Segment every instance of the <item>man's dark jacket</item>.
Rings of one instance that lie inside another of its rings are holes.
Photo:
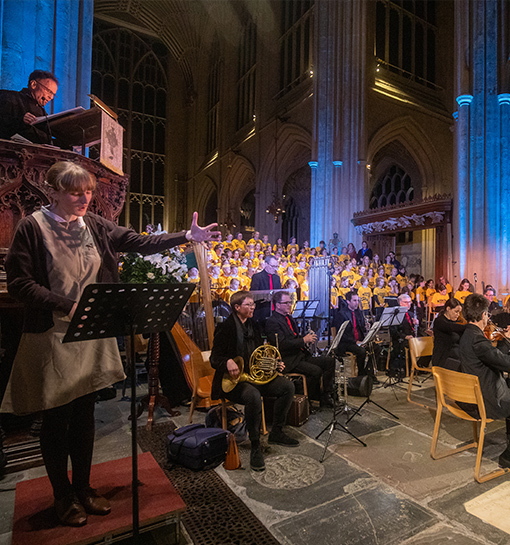
[[[510,356],[504,354],[486,338],[480,328],[473,324],[468,324],[459,344],[459,348],[462,372],[478,376],[484,400],[487,416],[493,419],[510,417],[510,390],[503,376],[503,371],[510,372]]]
[[[38,104],[31,94],[28,88],[25,88],[20,91],[4,90],[0,90],[0,138],[9,139],[15,134],[19,134],[34,143],[39,144],[46,144],[51,143],[51,139],[44,124],[36,126],[26,124],[23,120],[24,115],[29,112],[38,117],[47,115],[45,109]]]
[[[286,316],[276,311],[267,319],[265,328],[269,343],[278,348],[285,366],[285,373],[291,372],[297,366],[299,362],[312,357],[306,348],[302,335],[294,334],[289,325]],[[290,315],[289,318],[294,332],[298,333],[299,329],[294,319]],[[276,341],[276,335],[278,336]]]
[[[353,324],[353,311],[346,306],[343,306],[337,313],[334,320],[334,325],[338,331],[341,326],[345,321],[350,321],[344,332],[340,341],[339,346],[344,345],[351,345],[356,343]],[[359,341],[363,340],[366,334],[365,319],[362,312],[359,308],[354,311],[356,322],[356,328],[358,332]]]
[[[242,356],[242,347],[239,346],[234,312],[232,312],[228,318],[223,322],[218,324],[214,336],[213,345],[210,357],[211,366],[216,370],[213,379],[211,395],[213,399],[219,399],[225,396],[221,387],[222,378],[227,371],[227,360]],[[250,319],[253,328],[257,347],[263,344],[258,325],[252,320]],[[247,371],[248,362],[245,362],[245,371]]]
[[[276,274],[270,275],[265,270],[253,275],[250,287],[250,291],[277,289],[281,289],[281,282],[280,277]],[[271,303],[267,301],[256,301],[256,308],[254,312],[254,317],[255,321],[262,323],[271,315]],[[272,277],[272,289],[270,285],[270,276]]]

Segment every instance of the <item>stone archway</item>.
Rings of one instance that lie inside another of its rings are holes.
[[[310,234],[310,209],[311,187],[311,174],[308,165],[298,169],[288,177],[283,188],[285,211],[282,221],[282,236],[283,240],[288,242],[293,235],[297,238],[298,244],[302,244],[304,240],[309,240]]]

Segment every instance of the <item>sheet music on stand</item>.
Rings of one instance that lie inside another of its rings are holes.
[[[401,324],[403,320],[405,315],[408,311],[407,307],[397,307],[385,308],[380,318],[380,327],[388,327]]]
[[[373,323],[369,331],[362,341],[359,344],[359,346],[363,347],[370,343],[374,341],[376,336],[378,332],[381,327],[381,323],[382,322],[378,321]]]
[[[349,320],[347,320],[342,323],[326,355],[329,356],[333,355],[340,342],[343,335],[346,329],[349,324]]]

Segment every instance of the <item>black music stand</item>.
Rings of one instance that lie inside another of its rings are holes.
[[[337,395],[333,396],[332,418],[328,424],[324,428],[316,437],[316,441],[328,429],[328,435],[320,460],[321,464],[324,460],[325,456],[332,434],[335,429],[339,429],[348,434],[355,439],[365,447],[367,446],[365,443],[338,421],[338,414],[345,413],[347,409],[348,411],[347,398],[345,397],[345,403],[343,407],[337,408]],[[349,323],[348,319],[342,325],[337,333],[335,338],[328,351],[327,356],[332,356],[337,361],[336,349]],[[344,391],[346,397],[347,394],[347,381],[344,380]],[[345,367],[343,363],[344,369],[345,374]]]
[[[370,331],[371,336],[367,342],[371,344],[377,332],[382,327],[384,327],[402,323],[403,317],[408,310],[404,307],[391,307],[384,310],[379,322],[374,323]],[[398,420],[399,417],[376,402],[371,399],[370,394],[366,400],[362,403],[360,407],[353,411],[352,415],[348,419],[345,424],[347,424],[359,413],[365,405],[372,403],[391,416]],[[379,326],[375,325],[379,323]],[[369,336],[367,333],[367,339]],[[373,354],[373,348],[372,350],[372,356]]]
[[[90,284],[84,290],[66,334],[62,342],[72,342],[123,336],[131,336],[130,376],[131,382],[132,479],[133,543],[138,544],[139,528],[138,472],[137,457],[136,378],[134,334],[154,333],[172,329],[188,300],[195,288],[195,284]]]
[[[404,317],[408,311],[407,307],[402,307],[398,306],[398,307],[385,308],[382,314],[380,319],[381,327],[388,327],[401,325],[403,321]],[[394,388],[399,382],[403,384],[403,380],[401,378],[395,377],[388,375],[388,377],[382,386],[385,388],[392,387],[396,399],[398,399]]]

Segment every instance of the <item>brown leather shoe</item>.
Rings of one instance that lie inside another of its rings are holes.
[[[71,493],[58,500],[55,500],[54,507],[59,521],[64,525],[77,527],[85,525],[87,522],[87,515],[84,508],[74,493]]]
[[[111,511],[110,502],[104,497],[97,494],[96,490],[90,487],[84,488],[75,492],[81,504],[87,513],[97,515],[108,515]]]

